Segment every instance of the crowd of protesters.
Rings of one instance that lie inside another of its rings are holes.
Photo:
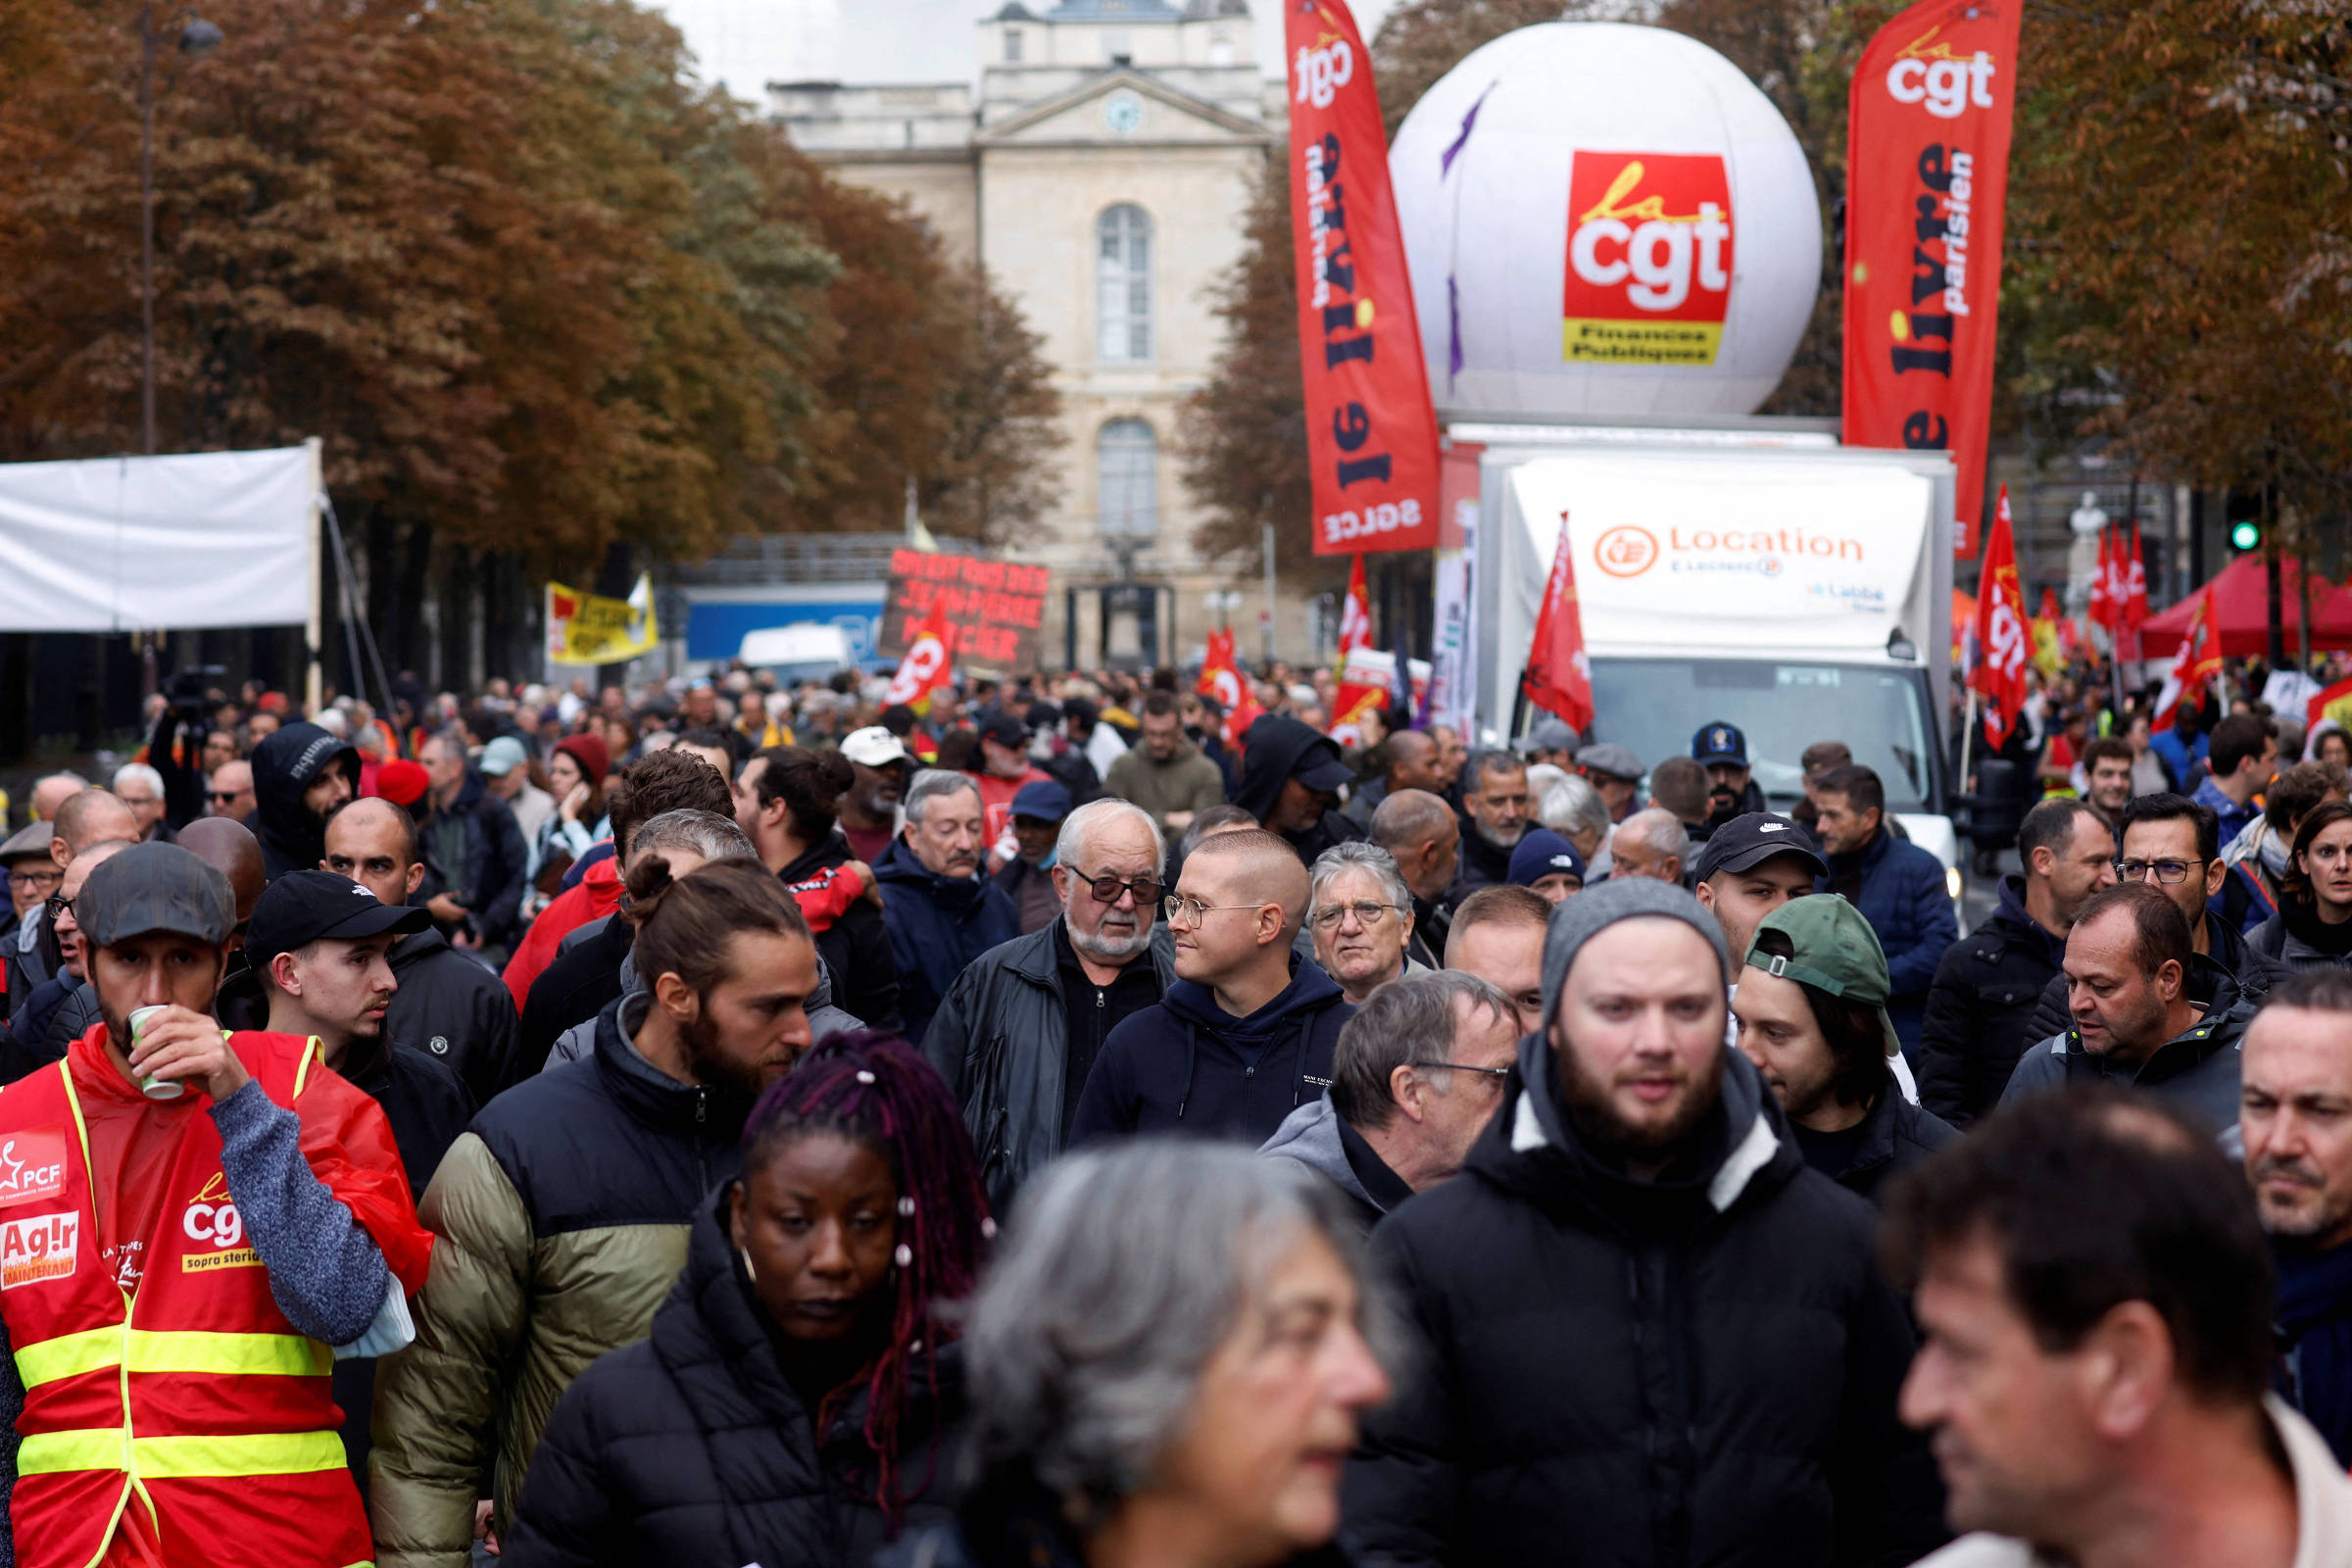
[[[2208,700],[2149,717],[2061,677],[1997,758],[2031,788],[1993,915],[1963,936],[1943,864],[1908,839],[1878,775],[1832,735],[1803,750],[1803,797],[1772,811],[1739,724],[1697,712],[1688,754],[1649,759],[1545,716],[1505,748],[1374,711],[1334,733],[1331,675],[1275,667],[1253,682],[1248,730],[1169,671],[971,683],[911,710],[855,675],[785,690],[744,668],[643,688],[492,684],[465,701],[403,680],[385,710],[343,697],[309,715],[262,688],[158,697],[142,752],[100,781],[51,774],[0,853],[10,903],[0,1044],[0,1560],[32,1563],[306,1563],[1036,1568],[1315,1564],[2352,1564],[2352,740]]]

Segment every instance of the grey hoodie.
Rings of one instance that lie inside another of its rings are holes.
[[[864,1022],[831,1004],[829,968],[818,958],[818,986],[807,1004],[813,1039],[820,1040],[833,1033],[864,1029]],[[588,1018],[561,1035],[541,1070],[593,1054],[597,1017]],[[633,953],[623,956],[620,972],[624,1003],[645,991],[635,966]]]
[[[1342,1144],[1338,1114],[1328,1094],[1295,1108],[1257,1152],[1264,1155],[1296,1160],[1336,1184],[1365,1216],[1367,1228],[1386,1211],[1356,1177]]]

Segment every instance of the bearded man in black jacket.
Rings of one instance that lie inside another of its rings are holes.
[[[1375,1230],[1372,1250],[1402,1289],[1411,1354],[1396,1399],[1369,1415],[1344,1486],[1343,1541],[1358,1568],[1551,1565],[1564,1558],[1617,1568],[1907,1565],[1943,1539],[1940,1493],[1923,1442],[1899,1425],[1895,1402],[1914,1346],[1904,1305],[1876,1270],[1870,1205],[1807,1167],[1779,1109],[1746,1060],[1723,1048],[1729,958],[1718,924],[1680,887],[1632,877],[1590,888],[1554,912],[1544,946],[1543,1029],[1524,1038],[1500,1105],[1458,1179],[1417,1196]]]

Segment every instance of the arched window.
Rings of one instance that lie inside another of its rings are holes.
[[[1105,537],[1150,538],[1156,535],[1156,439],[1151,426],[1140,418],[1119,418],[1104,423],[1097,437],[1097,459],[1100,529]]]
[[[1098,356],[1102,361],[1143,362],[1152,359],[1152,220],[1138,206],[1123,204],[1106,209],[1098,220]]]

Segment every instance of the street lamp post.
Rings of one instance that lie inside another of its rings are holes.
[[[154,456],[158,448],[154,264],[154,133],[155,102],[154,79],[157,46],[152,0],[146,0],[141,9],[141,246],[142,385],[144,454]],[[209,53],[224,39],[220,27],[189,12],[177,42],[181,53],[195,59]]]

